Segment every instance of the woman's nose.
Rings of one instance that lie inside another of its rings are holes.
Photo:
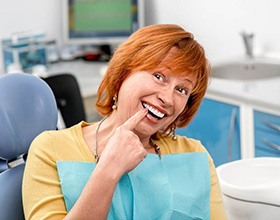
[[[173,104],[174,100],[174,90],[170,88],[163,88],[165,89],[161,89],[158,93],[158,98],[162,103],[163,104],[167,106],[169,106]]]

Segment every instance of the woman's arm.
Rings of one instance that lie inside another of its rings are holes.
[[[114,191],[120,177],[120,176],[109,167],[111,166],[103,166],[98,164],[91,175],[79,198],[71,210],[67,215],[65,219],[96,219],[100,220],[102,219],[106,219],[109,211]]]

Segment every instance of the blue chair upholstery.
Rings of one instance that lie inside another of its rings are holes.
[[[33,140],[37,135],[46,130],[52,130],[56,129],[57,119],[57,108],[55,99],[52,91],[46,83],[41,79],[31,75],[23,73],[13,73],[0,76],[0,157],[1,161],[0,166],[0,219],[24,219],[22,204],[21,188],[26,156],[30,145]]]
[[[1,158],[0,159],[0,173],[5,170],[9,168],[8,167],[7,161]]]

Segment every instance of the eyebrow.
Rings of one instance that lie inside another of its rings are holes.
[[[188,83],[192,85],[194,87],[195,87],[195,83],[191,80],[193,79],[185,78],[181,78],[182,81],[184,81],[184,83]]]
[[[186,84],[188,82],[189,83],[194,87],[195,87],[195,83],[192,83],[194,82],[190,79],[186,78],[182,78],[183,82],[184,80]],[[164,66],[159,66],[158,69],[161,70],[159,69],[164,69],[164,68],[168,69],[172,71],[172,68],[167,65],[162,65]],[[172,75],[175,75],[176,77],[176,75],[172,73]],[[177,76],[181,76],[179,75],[181,74],[177,75]],[[157,69],[156,67],[155,69]]]

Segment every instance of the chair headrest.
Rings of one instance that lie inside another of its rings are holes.
[[[27,153],[30,145],[33,140],[37,135],[46,130],[52,130],[56,129],[57,121],[57,108],[55,99],[52,91],[46,83],[41,79],[31,75],[22,73],[13,73],[0,76],[0,157],[7,160],[12,160],[25,153]]]

